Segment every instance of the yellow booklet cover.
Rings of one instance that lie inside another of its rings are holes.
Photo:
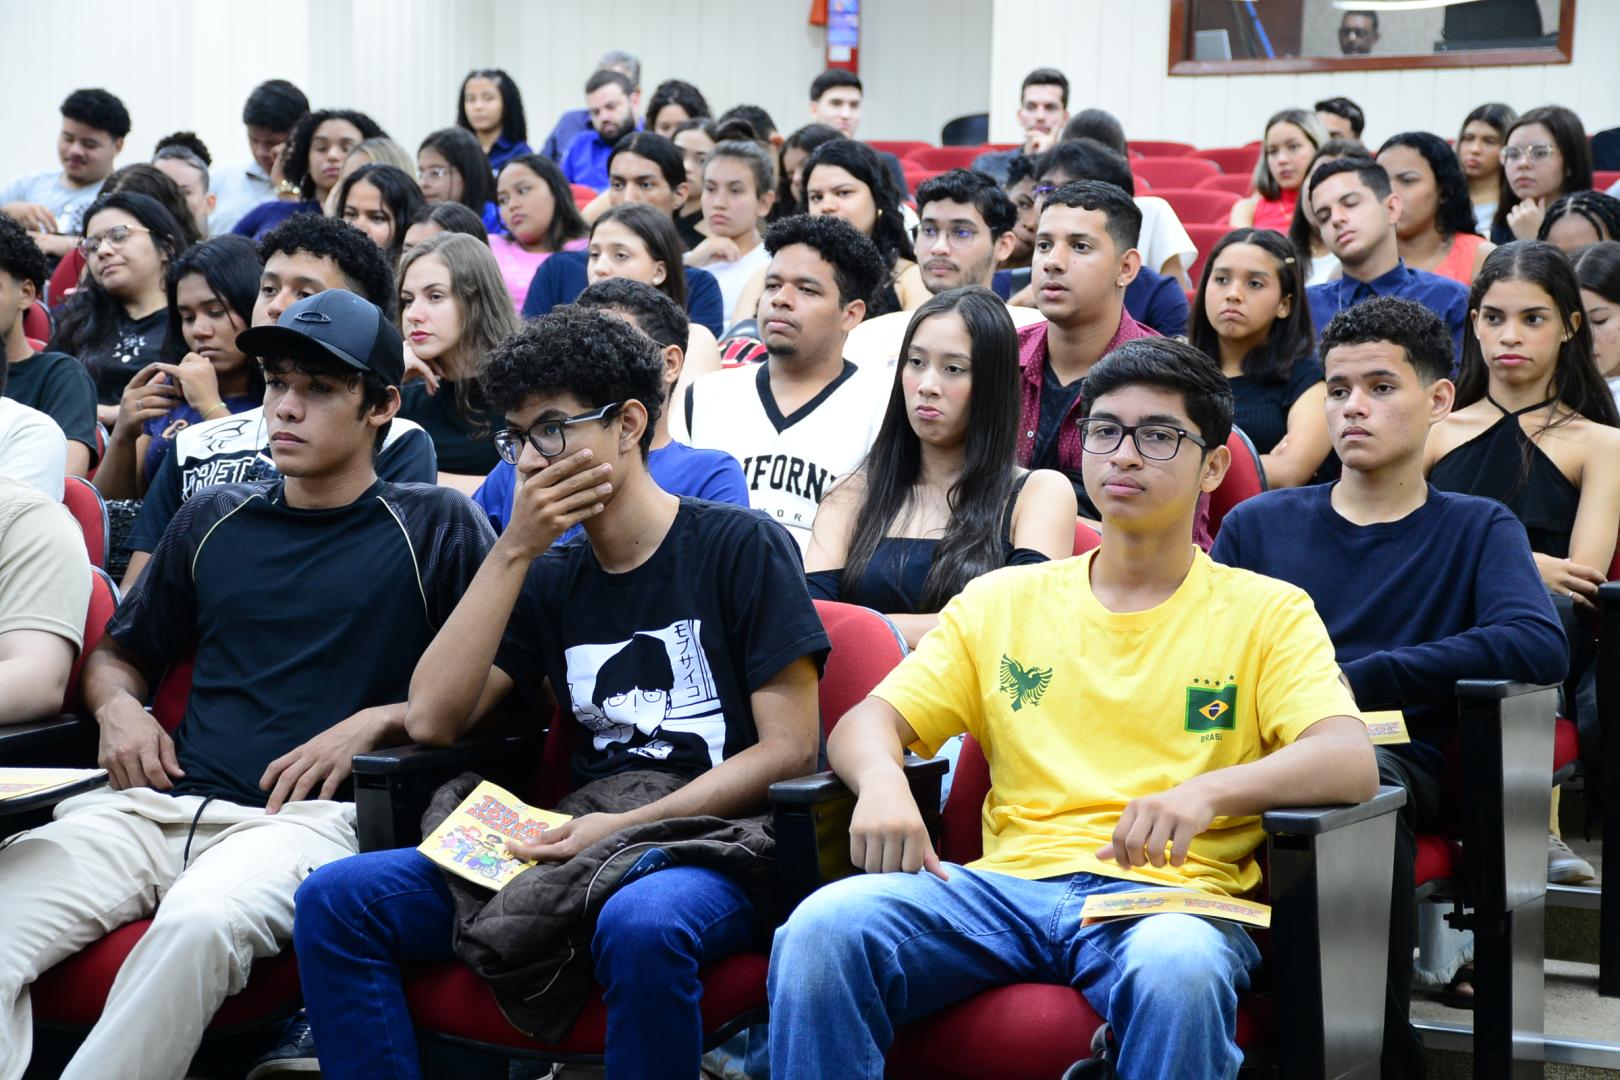
[[[1156,889],[1117,893],[1098,893],[1089,895],[1082,906],[1082,926],[1108,919],[1128,918],[1165,913],[1180,913],[1228,920],[1262,928],[1269,928],[1272,908],[1263,903],[1183,889]]]
[[[1388,711],[1369,711],[1362,714],[1371,742],[1375,745],[1407,744],[1411,741],[1403,713],[1397,709]]]
[[[72,784],[92,776],[106,777],[106,770],[96,769],[9,767],[0,769],[0,801],[17,798]]]
[[[506,838],[528,843],[536,842],[545,830],[570,820],[569,816],[527,806],[499,785],[484,780],[416,849],[443,868],[474,883],[498,891],[535,862],[517,858],[506,849]]]

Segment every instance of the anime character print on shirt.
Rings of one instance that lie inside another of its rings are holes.
[[[638,632],[629,640],[611,644],[581,644],[565,650],[569,688],[574,716],[593,736],[593,748],[600,753],[624,752],[661,763],[695,764],[704,769],[723,760],[726,729],[720,698],[700,637],[701,621],[679,620],[661,629]]]

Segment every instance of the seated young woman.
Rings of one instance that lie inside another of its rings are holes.
[[[1482,235],[1489,234],[1499,201],[1501,168],[1500,152],[1505,143],[1508,131],[1517,120],[1517,113],[1512,107],[1501,103],[1485,103],[1471,110],[1465,118],[1455,145],[1455,152],[1467,181],[1477,231]]]
[[[406,229],[403,242],[406,250],[416,246],[432,236],[444,233],[456,233],[471,236],[487,246],[489,242],[489,235],[479,215],[466,206],[458,202],[429,203],[422,204],[412,216]]]
[[[366,140],[386,134],[368,115],[353,110],[326,109],[306,113],[292,131],[281,153],[281,173],[283,178],[276,198],[260,204],[240,219],[231,231],[258,240],[287,217],[297,213],[323,213],[328,197],[341,180],[344,162],[350,152]]]
[[[988,289],[972,285],[939,293],[919,308],[908,327],[884,420],[863,464],[833,487],[819,508],[804,565],[813,597],[863,605],[888,614],[912,647],[937,623],[937,612],[972,579],[1004,566],[1066,558],[1073,553],[1077,508],[1072,486],[1064,476],[1051,470],[1026,471],[1016,464],[1016,444],[1022,385],[1015,330],[1005,304]]]
[[[175,436],[185,427],[258,407],[263,402],[264,379],[256,361],[236,347],[236,336],[251,323],[262,271],[256,245],[246,238],[227,234],[188,249],[176,257],[167,274],[167,335],[162,359],[139,370],[124,389],[105,454],[93,482],[107,499],[141,499],[165,456],[173,449]]]
[[[505,235],[490,235],[488,244],[499,266],[515,311],[522,310],[533,275],[554,252],[583,250],[588,229],[574,202],[571,187],[555,161],[532,153],[511,157],[501,169],[496,180],[496,197]]]
[[[478,215],[487,235],[501,231],[499,210],[495,203],[494,178],[478,139],[468,129],[452,127],[432,132],[419,145],[415,165],[417,178],[423,197],[430,203],[459,203]]]
[[[489,248],[470,236],[448,233],[432,237],[405,253],[399,273],[400,328],[406,340],[407,380],[401,389],[400,416],[420,424],[432,439],[439,467],[438,483],[471,494],[500,459],[490,435],[504,419],[489,412],[477,393],[475,375],[484,356],[521,326],[501,279],[500,270]]]
[[[1470,285],[1494,245],[1477,233],[1468,185],[1455,153],[1441,138],[1428,132],[1404,132],[1388,138],[1377,153],[1377,161],[1389,175],[1393,190],[1402,197],[1402,210],[1396,226],[1399,255],[1408,267],[1427,271]]]
[[[1554,105],[1535,108],[1519,116],[1510,127],[1499,157],[1501,164],[1499,197],[1490,232],[1491,240],[1498,243],[1537,237],[1547,210],[1559,196],[1593,188],[1593,168],[1589,141],[1580,117],[1568,108]]]
[[[1326,393],[1323,370],[1314,352],[1315,336],[1298,257],[1288,241],[1272,230],[1241,228],[1229,233],[1216,243],[1207,260],[1192,310],[1189,343],[1220,363],[1235,397],[1234,422],[1254,443],[1271,488],[1309,484],[1322,468],[1332,448],[1324,411]]]
[[[1593,359],[1593,339],[1576,273],[1563,253],[1543,241],[1505,243],[1488,257],[1473,286],[1454,412],[1431,431],[1425,454],[1430,481],[1437,489],[1491,497],[1505,504],[1524,523],[1537,564],[1549,589],[1589,608],[1613,558],[1620,526],[1620,412]]]
[[[725,326],[754,317],[758,299],[755,281],[761,286],[769,259],[763,244],[764,223],[775,198],[775,166],[766,144],[750,139],[736,138],[719,141],[704,164],[702,202],[708,236],[684,256],[686,266],[704,269],[714,276],[721,290]]]
[[[802,183],[802,168],[812,153],[824,143],[847,137],[843,133],[827,125],[812,123],[794,131],[784,139],[778,155],[778,175],[777,198],[769,219],[773,221],[805,211]]]
[[[1572,260],[1581,289],[1581,296],[1587,325],[1591,328],[1595,366],[1608,385],[1610,391],[1620,406],[1620,241],[1606,241],[1581,248],[1573,253]]]
[[[1300,194],[1304,189],[1313,155],[1329,141],[1328,133],[1315,112],[1298,108],[1279,111],[1268,119],[1263,134],[1263,147],[1253,172],[1253,194],[1233,205],[1228,222],[1235,227],[1255,227],[1284,232],[1293,218]]]
[[[1548,207],[1536,238],[1548,242],[1571,256],[1580,247],[1620,238],[1620,199],[1603,192],[1590,190],[1576,192],[1559,197]]]
[[[708,157],[718,142],[716,126],[712,120],[704,118],[691,120],[677,126],[670,137],[681,152],[687,181],[686,199],[675,213],[675,223],[685,250],[690,250],[702,242],[707,235],[703,224],[702,195],[702,173]]]
[[[391,269],[398,269],[404,246],[405,233],[410,221],[425,201],[416,181],[403,169],[387,164],[367,164],[343,180],[336,193],[334,216],[363,231],[384,253]]]
[[[713,114],[700,89],[690,83],[677,79],[668,79],[658,85],[648,103],[644,120],[644,128],[668,139],[680,125],[692,120],[709,118]]]

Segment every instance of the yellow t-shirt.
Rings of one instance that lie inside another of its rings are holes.
[[[991,787],[983,809],[984,855],[972,867],[1036,880],[1080,871],[1234,895],[1254,890],[1261,877],[1252,855],[1264,836],[1257,817],[1219,818],[1195,840],[1182,867],[1125,869],[1094,854],[1108,843],[1126,803],[1212,770],[1253,761],[1291,742],[1315,722],[1333,715],[1358,715],[1351,695],[1341,682],[1329,636],[1306,593],[1289,584],[1214,562],[1199,551],[1185,580],[1168,600],[1148,611],[1120,614],[1104,609],[1090,588],[1091,554],[1036,566],[1008,567],[975,580],[942,610],[939,624],[873,692],[900,712],[919,737],[913,748],[931,756],[946,739],[966,731],[980,743],[990,767]]]

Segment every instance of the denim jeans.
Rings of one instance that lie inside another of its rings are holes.
[[[325,1077],[416,1077],[421,1075],[414,1029],[401,985],[400,964],[451,959],[454,910],[439,868],[412,848],[360,854],[322,867],[299,888],[293,934],[308,1014]],[[592,945],[596,976],[607,1006],[606,1069],[614,1078],[691,1077],[697,1074],[702,1053],[699,968],[727,955],[764,945],[760,917],[740,886],[724,875],[704,868],[675,866],[642,875],[619,889],[601,909]]]
[[[1113,1025],[1118,1041],[1120,1078],[1235,1078],[1243,1058],[1235,1042],[1236,1006],[1260,957],[1252,939],[1237,925],[1178,913],[1080,926],[1080,909],[1088,893],[1142,890],[1143,884],[1083,873],[1036,882],[947,864],[948,883],[926,873],[859,875],[822,888],[805,901],[775,936],[769,976],[771,1075],[786,1078],[881,1077],[896,1027],[989,988],[1022,981],[1072,985]]]

